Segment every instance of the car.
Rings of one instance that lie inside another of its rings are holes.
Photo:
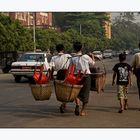
[[[101,51],[93,51],[94,56],[100,59],[104,58],[103,57]]]
[[[103,52],[103,56],[104,60],[106,58],[112,58],[113,57],[112,50],[110,49],[106,50],[104,50]]]
[[[136,48],[134,50],[133,48],[132,54],[135,54],[139,52],[139,50],[140,49]]]
[[[10,69],[11,71],[11,66],[12,62],[16,61],[19,56],[21,53],[22,52],[12,51],[1,51],[0,54],[0,65],[3,73],[9,73]]]
[[[33,78],[33,77],[35,66],[37,67],[37,71],[39,71],[42,64],[44,64],[44,68],[43,72],[46,73],[49,68],[49,64],[47,58],[47,53],[41,52],[29,52],[22,54],[20,58],[15,62],[14,61],[11,65],[11,71],[10,71],[13,76],[14,76],[15,80],[16,83],[20,82],[22,77],[29,78],[27,79]]]

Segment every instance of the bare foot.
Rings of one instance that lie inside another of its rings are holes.
[[[129,109],[128,108],[128,103],[126,103],[124,109],[125,110]]]
[[[81,111],[80,116],[86,116],[89,115],[85,112],[82,112]]]

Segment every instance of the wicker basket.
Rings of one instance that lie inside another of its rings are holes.
[[[97,91],[97,93],[99,93],[104,92],[106,77],[106,69],[104,64],[102,60],[103,59],[95,58],[99,60],[100,61],[96,61],[96,63],[100,70],[94,71],[94,69],[92,68],[90,68],[91,74],[91,91]]]
[[[101,93],[101,91],[104,92],[105,83],[106,79],[106,73],[101,72],[99,73],[92,73],[91,76],[92,80],[91,78],[92,82],[91,80],[91,90],[93,91],[97,91],[97,93]]]
[[[81,85],[73,85],[64,83],[64,81],[56,80],[55,81],[55,91],[57,100],[63,102],[73,102],[74,100],[78,95],[80,91],[83,86]]]
[[[32,93],[33,96],[35,100],[40,100],[41,101],[45,100],[49,100],[52,92],[52,84],[40,84],[42,85],[37,84],[33,85],[34,84],[30,85]]]

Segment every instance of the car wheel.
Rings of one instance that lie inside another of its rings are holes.
[[[15,78],[15,82],[18,83],[21,81],[21,76],[14,76]]]

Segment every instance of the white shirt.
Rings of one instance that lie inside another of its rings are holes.
[[[59,71],[57,70],[63,69],[67,69],[70,63],[70,59],[68,59],[72,57],[71,56],[70,54],[58,53],[58,55],[52,57],[51,61],[50,62],[50,67],[54,67],[54,70]]]
[[[91,57],[85,54],[86,55],[82,55],[82,53],[77,53],[73,58],[72,56],[71,63],[72,63],[76,65],[76,71],[81,70],[82,73],[84,73],[86,69],[86,74],[91,74],[89,67],[89,65],[93,66],[95,64],[95,60],[94,62]]]

